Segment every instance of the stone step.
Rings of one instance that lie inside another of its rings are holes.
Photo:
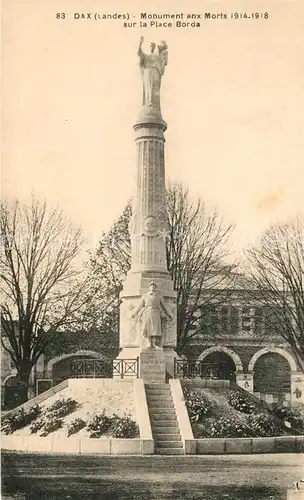
[[[172,414],[165,413],[149,412],[150,420],[150,421],[155,423],[155,425],[159,425],[158,422],[161,421],[165,421],[169,423],[170,426],[172,422],[173,425],[178,425],[177,417],[176,417],[175,413],[170,413]],[[159,424],[162,425],[164,424]]]
[[[145,389],[146,393],[147,394],[171,394],[171,392],[169,388],[147,388]]]
[[[162,429],[169,429],[173,430],[170,432],[175,432],[178,430],[179,432],[179,427],[177,423],[175,422],[164,422],[163,425],[159,425],[159,423],[157,422],[153,422],[152,424],[151,422],[151,427],[155,430],[163,433],[166,432]]]
[[[175,416],[175,409],[170,407],[162,408],[163,407],[152,406],[148,406],[149,413],[155,415],[162,415],[167,416],[165,415],[171,416]]]
[[[184,455],[184,449],[182,448],[155,448],[155,452],[156,454],[167,455]]]
[[[161,400],[162,401],[156,400],[152,400],[154,401],[149,401],[148,406],[150,408],[162,408],[162,409],[166,408],[170,408],[174,409],[174,406],[173,401]]]
[[[160,394],[167,395],[171,395],[171,391],[166,389],[146,389],[145,391],[147,395],[162,395]]]
[[[168,425],[163,427],[152,426],[152,433],[155,434],[167,434],[178,433],[179,435],[179,430],[178,426],[172,426]]]
[[[171,400],[173,401],[171,394],[163,394],[165,393],[155,394],[154,393],[152,394],[146,393],[146,399],[149,400],[153,400],[161,398],[162,399],[166,399],[171,401]]]
[[[173,403],[173,400],[171,396],[166,396],[160,395],[162,396],[154,395],[149,395],[148,394],[147,399],[148,404],[152,403],[156,401],[160,401]]]
[[[156,433],[152,430],[154,440],[158,442],[161,441],[181,441],[181,437],[179,433],[180,432],[172,433]]]
[[[150,418],[151,422],[155,422],[155,425],[163,425],[158,423],[159,422],[171,422],[176,424],[177,426],[177,418],[175,414],[173,413],[170,414],[170,415],[167,413],[156,413],[152,412],[154,413],[150,413]]]
[[[161,383],[155,382],[157,383],[151,383],[145,384],[145,388],[149,388],[147,389],[153,388],[151,389],[158,388],[162,388],[170,390],[170,385],[165,383]]]
[[[156,394],[146,393],[146,399],[149,400],[153,400],[161,398],[162,399],[166,399],[171,401],[171,400],[173,401],[171,394],[163,394],[165,393]]]
[[[180,441],[166,441],[157,440],[156,445],[157,448],[169,448],[178,449],[183,448],[183,443]]]

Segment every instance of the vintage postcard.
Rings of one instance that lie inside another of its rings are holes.
[[[2,0],[2,32],[1,341],[2,498],[6,500],[129,499],[282,500],[303,498],[304,388],[304,200],[303,139],[303,1],[178,1]]]

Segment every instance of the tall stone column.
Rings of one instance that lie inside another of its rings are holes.
[[[120,346],[122,350],[119,355],[119,359],[133,359],[139,357],[141,351],[148,346],[147,339],[143,337],[138,320],[132,316],[139,304],[143,295],[147,292],[151,281],[157,285],[157,290],[164,298],[166,305],[174,320],[162,319],[162,346],[165,354],[166,370],[173,375],[173,370],[176,342],[176,294],[173,289],[173,284],[167,269],[166,254],[166,239],[167,229],[165,171],[165,142],[164,133],[167,127],[166,123],[162,118],[160,104],[160,85],[167,61],[167,47],[164,41],[158,47],[158,54],[154,54],[155,44],[151,44],[151,54],[144,54],[141,49],[143,40],[141,39],[138,55],[139,55],[143,86],[143,99],[138,118],[134,126],[137,157],[135,191],[133,196],[132,217],[129,228],[131,240],[131,268],[127,276],[121,295],[122,302],[120,308]]]

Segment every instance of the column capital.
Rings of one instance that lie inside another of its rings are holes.
[[[137,120],[132,128],[136,131],[143,128],[149,129],[160,130],[164,133],[167,129],[167,124],[164,120],[160,119],[156,119],[154,120],[150,118],[142,118],[138,120]]]

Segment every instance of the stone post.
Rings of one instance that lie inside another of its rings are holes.
[[[253,393],[253,373],[244,374],[243,372],[237,372],[236,375],[236,381],[237,385],[241,387],[243,389],[251,393]]]
[[[304,406],[304,373],[299,371],[295,372],[296,371],[292,371],[291,374],[291,406],[295,407],[296,406]]]

